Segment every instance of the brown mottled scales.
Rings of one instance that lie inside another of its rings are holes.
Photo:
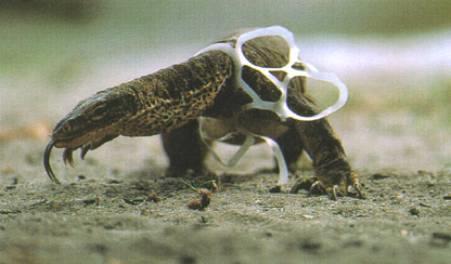
[[[316,177],[310,188],[326,192],[334,199],[337,193],[347,195],[349,185],[362,197],[357,175],[351,169],[342,146],[326,119],[304,122],[292,119],[280,120],[274,113],[264,110],[244,110],[243,106],[252,100],[240,87],[235,87],[233,80],[233,60],[223,51],[208,51],[192,58],[185,62],[100,92],[82,101],[55,126],[44,156],[44,165],[49,176],[54,182],[58,182],[49,165],[50,152],[53,147],[64,148],[63,158],[65,162],[72,163],[72,152],[80,147],[82,159],[86,153],[119,136],[149,136],[161,133],[164,148],[169,158],[170,164],[168,171],[169,175],[182,175],[189,170],[200,173],[205,172],[204,162],[208,149],[203,142],[211,142],[232,131],[237,135],[229,139],[229,143],[242,144],[244,136],[240,132],[244,131],[271,137],[279,144],[288,165],[292,168],[302,153],[306,151],[313,161]],[[279,67],[284,65],[288,59],[288,47],[279,37],[260,37],[246,43],[243,47],[243,53],[254,64],[267,67]],[[289,107],[297,113],[306,116],[316,114],[314,103],[305,95],[304,78],[296,78],[290,83],[287,101]],[[254,70],[246,67],[242,69],[243,78],[256,92],[263,99],[269,101],[279,100],[280,94],[267,79]],[[282,72],[273,72],[274,76],[280,79],[284,77]],[[199,125],[205,134],[206,140],[201,139]],[[234,44],[234,37],[222,41]]]

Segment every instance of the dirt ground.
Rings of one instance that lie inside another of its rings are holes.
[[[87,155],[86,161],[76,160],[76,168],[64,167],[60,150],[55,150],[51,162],[63,185],[52,184],[45,174],[42,164],[42,155],[51,127],[81,99],[115,82],[115,69],[104,67],[108,75],[96,72],[58,91],[49,91],[45,83],[36,81],[30,76],[22,83],[12,80],[1,80],[0,175],[0,263],[296,263],[447,263],[451,257],[451,174],[450,153],[449,94],[451,83],[446,79],[428,83],[430,89],[407,93],[416,80],[402,82],[376,76],[373,81],[346,78],[351,90],[351,101],[347,107],[333,116],[331,120],[342,140],[353,165],[360,174],[367,199],[361,200],[345,197],[333,202],[325,196],[309,196],[304,190],[297,194],[268,192],[277,182],[277,175],[269,170],[273,165],[269,149],[264,146],[255,147],[243,159],[234,171],[223,172],[211,159],[208,164],[221,178],[220,190],[212,194],[210,204],[204,211],[190,210],[186,204],[199,197],[188,185],[203,188],[209,181],[164,177],[167,164],[158,138],[120,138]],[[297,172],[291,175],[290,186],[297,178],[313,176],[308,159],[303,159]],[[228,156],[234,149],[220,145],[220,152]],[[33,83],[33,89],[14,89]],[[125,80],[137,73],[119,77]]]
[[[132,163],[132,167],[125,169],[118,168],[128,157],[122,154],[139,147],[139,143],[124,142],[114,143],[110,150],[115,152],[106,160],[92,157],[77,165],[77,169],[67,169],[74,175],[63,177],[65,184],[56,186],[48,181],[41,166],[42,142],[28,140],[2,144],[2,156],[0,204],[0,263],[62,263],[128,263],[385,263],[447,263],[451,256],[450,207],[450,172],[437,172],[421,171],[405,173],[392,171],[360,171],[368,199],[341,198],[335,202],[324,196],[310,196],[302,191],[297,194],[268,192],[276,183],[277,174],[265,172],[242,174],[221,174],[222,184],[219,192],[213,193],[210,204],[203,212],[187,209],[187,204],[198,196],[186,183],[193,183],[188,179],[167,178],[163,176],[163,168],[147,159],[139,167]],[[295,174],[305,178],[313,173],[307,169]],[[8,154],[17,157],[5,163]],[[60,177],[64,175],[62,166],[57,172]],[[202,180],[192,184],[201,187]]]

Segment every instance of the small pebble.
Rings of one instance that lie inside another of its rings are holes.
[[[385,179],[390,177],[390,175],[378,173],[373,174],[371,177],[373,180],[380,180]]]
[[[264,235],[267,237],[272,237],[273,235],[271,232],[267,231],[263,233],[265,234]]]
[[[280,193],[282,190],[280,185],[276,185],[278,186],[275,186],[269,189],[269,192],[272,193]]]
[[[146,209],[142,209],[140,212],[140,215],[144,216],[148,216],[151,215],[152,212],[150,210]]]
[[[321,247],[322,246],[320,242],[315,241],[307,239],[307,240],[302,241],[299,246],[300,246],[300,249],[311,252],[315,252],[319,250]]]
[[[193,264],[197,263],[196,258],[192,256],[186,255],[182,255],[179,260],[179,263],[182,264]]]
[[[123,201],[128,204],[133,205],[137,205],[143,202],[144,202],[145,199],[140,197],[136,197],[138,198],[123,198]]]
[[[432,246],[439,247],[444,247],[448,246],[448,245],[451,240],[451,234],[439,232],[434,232],[432,235],[430,243]]]
[[[210,205],[211,197],[212,193],[206,189],[201,188],[201,189],[198,190],[199,196],[200,194],[200,199],[196,199],[192,200],[188,203],[187,207],[192,210],[203,210]]]
[[[96,203],[96,199],[87,199],[83,200],[83,202],[85,205],[89,205],[94,204]]]
[[[422,170],[418,170],[417,173],[422,176],[433,176],[433,173],[428,171]]]
[[[17,185],[19,181],[17,177],[13,177],[12,181],[12,185]]]
[[[147,197],[147,201],[151,201],[152,202],[157,203],[161,201],[160,197],[158,196],[156,192],[152,192],[150,193],[149,193]]]
[[[119,184],[122,182],[118,180],[112,179],[113,180],[109,180],[108,183],[109,184]]]
[[[434,232],[432,235],[433,238],[435,239],[439,239],[443,240],[447,242],[450,242],[451,240],[451,234],[438,232]]]
[[[312,215],[304,214],[306,215],[301,215],[306,219],[312,219],[315,217]]]
[[[343,247],[347,248],[348,247],[361,247],[363,245],[363,241],[361,240],[352,240],[345,242],[343,245]]]
[[[15,169],[14,168],[10,166],[8,166],[0,168],[0,174],[11,174],[15,172]]]
[[[403,228],[400,232],[401,236],[405,236],[404,237],[408,235],[408,231],[404,229]]]
[[[409,211],[409,212],[411,215],[415,215],[418,216],[420,212],[417,208],[411,208]]]

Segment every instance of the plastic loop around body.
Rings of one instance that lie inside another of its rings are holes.
[[[348,98],[348,91],[346,86],[334,73],[324,73],[320,72],[314,67],[307,63],[303,63],[307,68],[304,70],[294,69],[293,66],[297,63],[302,63],[299,56],[299,51],[292,33],[286,29],[280,26],[271,26],[273,27],[261,28],[241,34],[236,40],[235,47],[228,43],[218,43],[211,45],[197,53],[198,54],[212,50],[220,50],[230,55],[234,62],[234,66],[235,85],[242,88],[252,99],[252,102],[245,106],[245,109],[257,109],[268,110],[274,112],[283,120],[290,118],[302,121],[311,121],[323,118],[335,112],[345,105]],[[299,76],[331,83],[338,89],[339,95],[336,102],[317,114],[312,116],[302,116],[290,110],[286,102],[288,87],[291,79]],[[275,36],[284,39],[290,48],[289,53],[289,61],[285,66],[276,68],[262,67],[253,64],[245,57],[242,49],[244,44],[249,41],[257,38]],[[260,98],[256,93],[242,78],[242,69],[245,65],[259,72],[274,84],[281,93],[279,100],[275,102],[265,101]],[[285,78],[281,81],[271,74],[270,71],[282,71],[286,73]]]
[[[291,32],[280,26],[271,26],[273,27],[262,28],[247,32],[242,34],[237,37],[235,47],[230,43],[216,43],[209,46],[194,55],[213,50],[219,50],[228,54],[232,59],[234,63],[234,83],[236,87],[240,87],[252,98],[252,102],[246,105],[243,109],[261,109],[271,111],[275,113],[283,120],[290,118],[302,121],[311,121],[323,118],[335,112],[345,105],[348,98],[348,91],[346,86],[334,73],[323,73],[318,71],[315,67],[308,63],[302,62],[299,58],[299,50],[296,44],[294,36]],[[338,89],[339,95],[335,103],[326,108],[318,114],[311,116],[302,116],[292,111],[287,104],[287,91],[291,79],[299,76],[327,82],[331,83]],[[289,60],[287,64],[282,67],[262,67],[252,64],[244,55],[242,48],[246,42],[256,38],[272,36],[280,37],[285,40],[289,47]],[[213,156],[217,161],[225,167],[234,167],[254,143],[256,138],[264,140],[271,148],[276,159],[279,170],[279,185],[284,185],[288,183],[288,169],[282,152],[277,142],[270,138],[265,136],[247,132],[245,141],[228,162],[222,161],[215,151],[210,149]],[[242,69],[245,65],[259,72],[272,82],[281,93],[279,100],[275,102],[265,101],[261,99],[258,95],[242,78]],[[285,78],[281,81],[271,74],[271,71],[282,71],[286,73]],[[305,70],[300,70],[292,67],[297,63],[301,63],[305,66]]]

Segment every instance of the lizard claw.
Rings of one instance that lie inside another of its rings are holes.
[[[334,185],[330,188],[328,188],[327,187],[326,192],[329,196],[330,199],[336,201],[337,199],[337,192],[339,187],[338,185]]]
[[[89,144],[85,145],[84,144],[81,148],[80,153],[80,157],[83,161],[84,159],[84,158],[89,150],[91,149],[91,145]]]
[[[366,198],[362,190],[362,188],[361,184],[357,182],[358,183],[353,183],[353,184],[348,186],[348,192],[349,196],[358,198],[359,199],[364,199]]]
[[[66,166],[68,162],[71,167],[74,167],[73,156],[72,157],[73,149],[67,148],[66,148],[63,153],[63,160]]]
[[[309,195],[318,194],[324,194],[324,193],[328,194],[330,199],[336,201],[337,199],[337,192],[338,194],[339,186],[337,185],[333,185],[332,187],[328,187],[326,188],[322,182],[318,180],[317,180],[310,186],[309,191]]]
[[[320,193],[324,193],[325,191],[325,189],[322,183],[318,180],[314,182],[313,182],[309,189],[309,194],[310,196],[314,194]]]
[[[361,199],[365,199],[365,196],[362,191],[362,187],[361,187],[360,183],[356,183],[358,184],[354,184],[353,187],[355,190],[357,194],[357,197]]]

